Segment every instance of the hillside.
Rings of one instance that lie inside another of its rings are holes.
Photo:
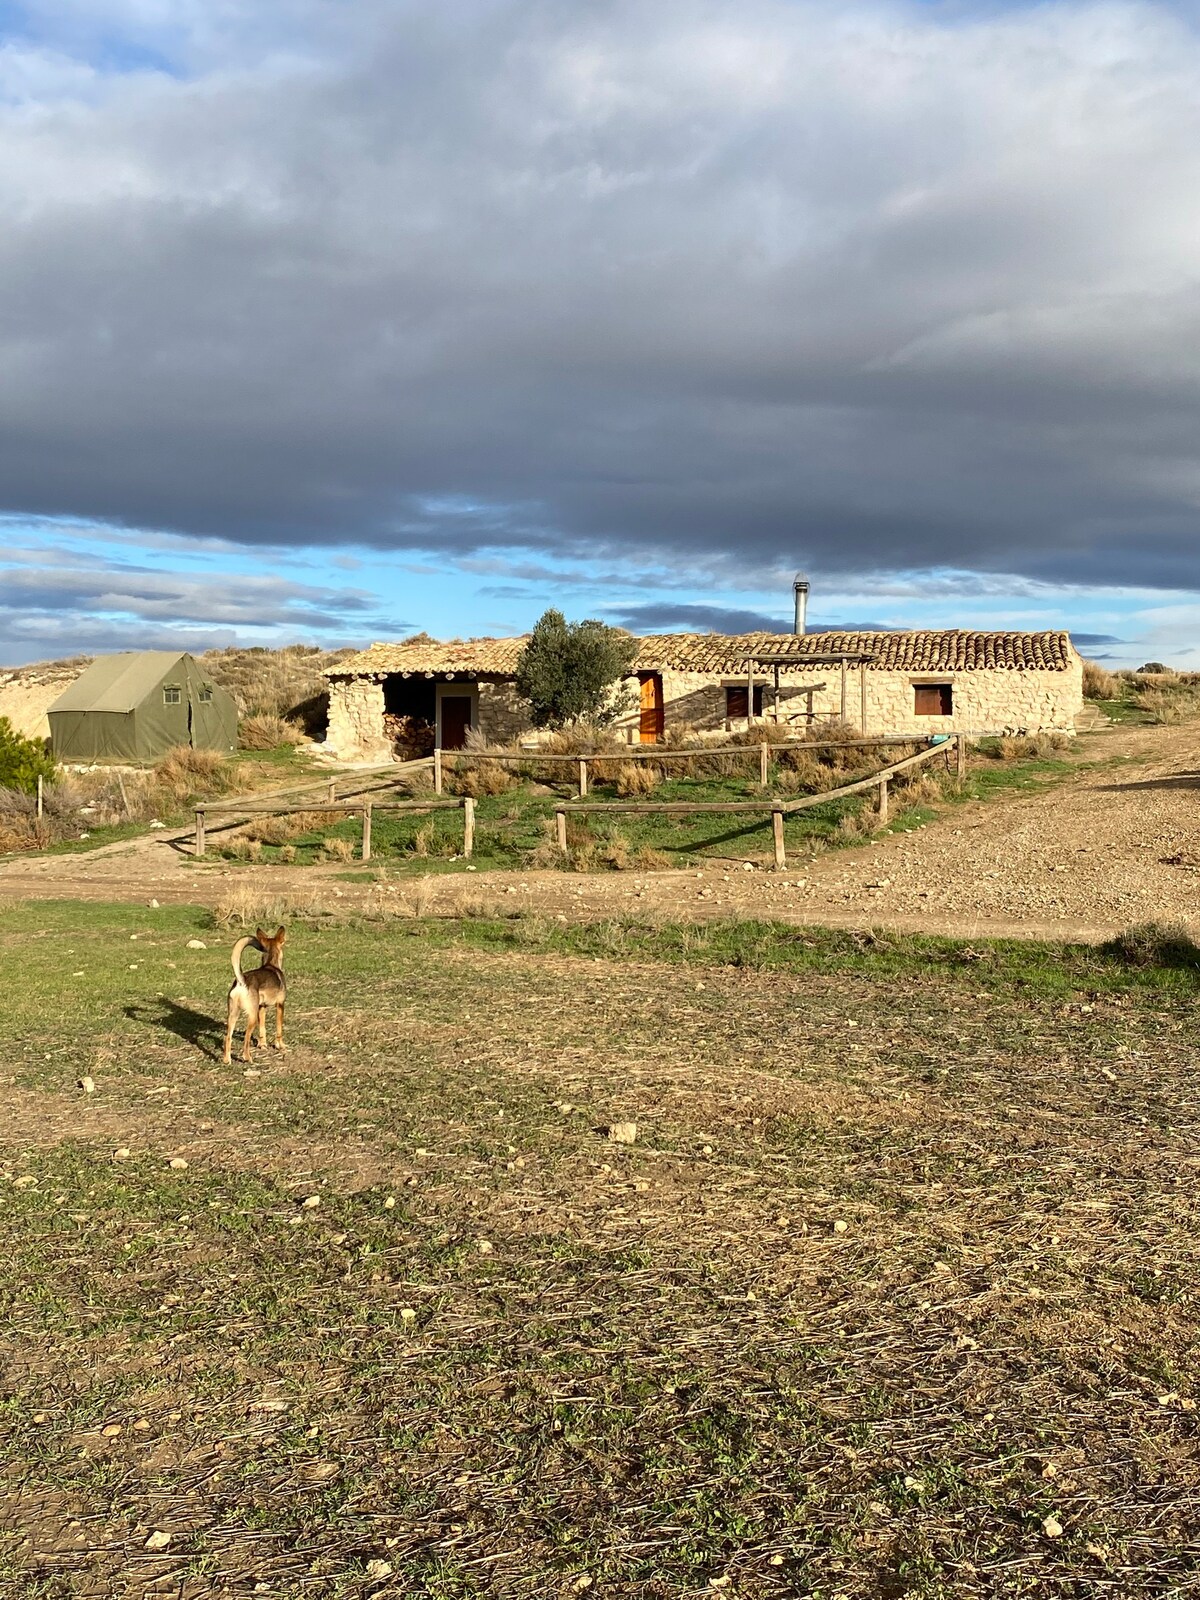
[[[199,658],[216,681],[233,695],[241,715],[260,713],[294,717],[311,736],[322,737],[325,711],[323,669],[355,652],[351,647],[326,652],[317,647],[297,644],[274,650],[261,647],[206,651]],[[48,708],[95,658],[81,656],[0,670],[0,711],[22,735],[32,738],[49,738]]]

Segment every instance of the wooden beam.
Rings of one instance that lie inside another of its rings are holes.
[[[966,776],[966,736],[960,733],[957,738],[956,773],[957,783],[961,788]]]
[[[197,807],[195,811],[195,856],[200,857],[204,856],[206,847],[205,838],[205,812],[204,807]]]
[[[760,745],[760,784],[763,788],[767,788],[768,778],[769,756],[770,752],[766,742]]]
[[[786,868],[786,856],[782,808],[777,806],[772,809],[772,819],[774,858],[775,869],[782,871]]]
[[[475,834],[475,813],[476,803],[474,798],[467,796],[463,802],[464,824],[464,836],[463,853],[464,857],[469,859],[473,854]]]
[[[372,841],[371,837],[372,829],[372,805],[368,802],[362,807],[362,862],[369,862],[371,858]]]
[[[887,825],[889,813],[888,780],[885,776],[879,783],[878,790],[878,825],[881,829]]]
[[[435,747],[434,754],[434,793],[440,795],[443,791],[443,781],[442,750],[440,745]]]
[[[578,789],[580,798],[586,798],[588,794],[588,762],[586,757],[578,757]]]
[[[559,849],[565,854],[567,850],[567,830],[565,810],[559,807],[556,811],[556,841]],[[600,809],[594,806],[588,809]]]

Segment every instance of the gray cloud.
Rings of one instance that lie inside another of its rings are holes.
[[[1046,581],[1193,587],[1200,477],[1200,308],[1192,218],[1200,174],[1200,42],[1186,19],[1161,4],[1082,3],[940,22],[929,9],[897,3],[681,0],[466,0],[454,7],[381,0],[332,9],[296,0],[173,6],[121,0],[101,41],[84,0],[53,0],[38,36],[0,58],[0,204],[0,506],[264,544],[362,543],[459,551],[519,545],[565,554],[735,567],[748,581],[782,561],[833,578],[949,565]],[[101,46],[136,71],[97,75],[71,55]]]
[[[6,558],[41,559],[38,565],[10,565],[4,572],[0,600],[0,653],[7,664],[55,653],[136,648],[207,648],[241,642],[276,644],[335,636],[339,643],[382,626],[385,632],[402,633],[412,625],[394,618],[381,620],[370,597],[357,592],[331,590],[272,577],[231,573],[197,576],[157,573],[107,560],[69,568],[56,559],[62,552],[9,551]]]

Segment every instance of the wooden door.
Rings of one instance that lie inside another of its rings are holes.
[[[445,695],[440,699],[441,727],[441,747],[446,750],[458,750],[465,747],[467,732],[471,725],[471,696]]]
[[[641,743],[656,743],[661,740],[664,729],[664,703],[662,677],[655,673],[639,674],[640,686],[640,710],[639,737]]]

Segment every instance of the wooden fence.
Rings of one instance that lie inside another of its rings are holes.
[[[879,826],[886,825],[889,808],[889,783],[896,775],[941,755],[949,757],[953,748],[951,741],[947,740],[898,761],[865,778],[828,791],[786,801],[776,797],[734,802],[618,802],[583,804],[579,803],[561,804],[556,809],[556,842],[564,854],[567,849],[567,814],[594,813],[675,814],[770,812],[772,819],[775,868],[782,870],[787,866],[783,824],[785,817],[874,787],[878,790]],[[964,748],[962,736],[955,736],[958,743],[957,769],[960,781],[963,773]]]
[[[371,859],[372,817],[384,813],[418,813],[445,810],[461,810],[463,814],[463,856],[469,858],[473,854],[475,831],[475,800],[469,796],[461,799],[431,799],[377,804],[370,800],[337,802],[326,800],[280,805],[262,805],[229,803],[200,805],[195,808],[195,857],[200,858],[206,854],[206,827],[208,815],[222,813],[232,818],[249,820],[256,816],[285,816],[316,812],[343,812],[349,815],[362,814],[361,858],[365,863]]]
[[[697,746],[684,749],[662,749],[647,747],[586,755],[573,755],[539,751],[483,750],[443,751],[439,746],[433,754],[434,791],[440,795],[444,785],[444,760],[447,755],[453,760],[567,764],[576,767],[579,798],[585,799],[589,792],[591,766],[597,762],[686,762],[718,756],[738,756],[758,759],[760,785],[767,786],[771,753],[804,750],[871,748],[912,745],[921,741],[921,735],[907,736],[893,735],[847,740],[815,741],[796,741],[728,746]],[[957,747],[958,775],[960,782],[965,772],[965,736],[953,735],[932,748],[946,750],[953,742]]]

